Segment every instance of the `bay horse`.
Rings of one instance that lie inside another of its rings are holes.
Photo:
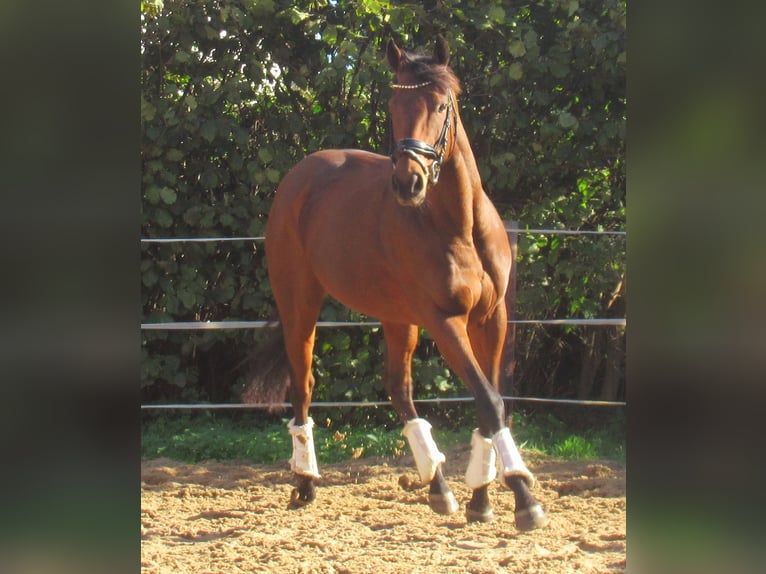
[[[421,482],[429,485],[428,504],[438,514],[452,514],[459,509],[455,498],[440,467],[445,460],[431,436],[431,424],[419,417],[412,399],[411,363],[420,325],[429,331],[448,366],[460,377],[475,398],[478,422],[471,439],[472,448],[465,480],[474,493],[466,506],[466,520],[489,522],[495,517],[486,491],[500,468],[502,479],[515,494],[515,524],[519,530],[543,527],[549,521],[530,491],[535,479],[524,463],[505,422],[504,403],[498,391],[501,352],[507,327],[507,314],[504,299],[511,267],[511,250],[503,222],[483,189],[474,156],[458,112],[459,81],[448,64],[450,57],[446,41],[439,36],[432,56],[405,52],[392,39],[387,46],[387,58],[394,75],[389,107],[394,145],[391,157],[360,150],[332,149],[312,153],[292,168],[280,182],[268,217],[265,245],[269,278],[277,306],[289,368],[290,394],[294,415],[288,426],[294,448],[290,462],[296,481],[290,505],[301,506],[315,500],[315,479],[320,478],[313,442],[313,420],[308,416],[314,382],[311,370],[316,323],[325,297],[332,296],[344,305],[381,321],[385,344],[384,384],[412,451]]]

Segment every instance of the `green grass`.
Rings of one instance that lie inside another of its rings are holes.
[[[141,453],[144,458],[166,457],[178,461],[194,463],[206,460],[243,460],[255,463],[273,463],[289,459],[291,452],[291,441],[286,428],[287,420],[273,417],[267,422],[247,417],[205,413],[200,415],[166,415],[145,419],[142,426]],[[527,417],[517,412],[514,416],[513,433],[519,447],[562,458],[582,460],[602,458],[625,463],[624,418],[619,418],[599,429],[574,432],[555,417]],[[326,464],[373,456],[393,457],[410,451],[399,425],[378,425],[356,426],[328,421],[322,423],[317,419],[314,434],[318,463]],[[459,444],[469,444],[472,427],[449,429],[435,423],[433,430],[434,438],[442,451]]]
[[[626,460],[625,429],[625,419],[621,416],[615,416],[598,427],[575,431],[553,415],[528,417],[518,413],[514,415],[513,430],[514,437],[521,448],[535,451],[562,458],[575,460],[606,459],[612,460],[625,464]]]

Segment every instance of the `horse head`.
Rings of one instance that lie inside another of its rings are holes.
[[[442,164],[449,159],[450,150],[454,145],[455,126],[457,121],[455,96],[460,93],[459,81],[448,66],[450,57],[446,41],[439,36],[432,56],[410,54],[399,48],[392,39],[388,44],[387,57],[394,74],[393,92],[388,104],[394,144],[391,155],[393,167],[392,186],[399,204],[415,206],[422,204],[425,199],[428,188],[438,182]]]

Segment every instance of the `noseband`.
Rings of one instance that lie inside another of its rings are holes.
[[[410,138],[406,138],[398,141],[393,148],[391,157],[394,167],[398,157],[403,154],[408,156],[419,164],[428,177],[431,184],[436,184],[439,179],[440,171],[446,151],[448,135],[451,124],[454,101],[450,90],[448,97],[448,104],[446,118],[440,135],[435,145],[432,146],[420,140]],[[405,89],[415,89],[427,86],[432,82],[424,82],[419,84],[392,84],[392,88]],[[430,167],[424,162],[423,157],[433,160]]]

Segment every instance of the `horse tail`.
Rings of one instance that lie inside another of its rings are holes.
[[[243,402],[249,404],[263,404],[274,405],[269,407],[269,412],[277,412],[284,409],[278,404],[286,402],[288,391],[291,385],[291,374],[284,341],[284,336],[281,324],[277,321],[270,321],[257,335],[254,347],[247,361],[249,368],[249,381],[240,396]]]

